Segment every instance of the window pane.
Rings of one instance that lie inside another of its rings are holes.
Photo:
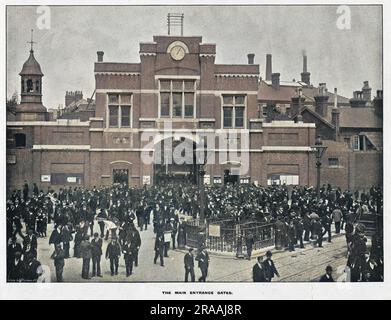
[[[223,108],[223,124],[224,128],[231,128],[232,126],[232,108]]]
[[[118,96],[118,95],[113,94],[109,94],[109,104],[117,104],[119,103]]]
[[[110,106],[109,109],[109,126],[112,127],[118,127],[118,106]]]
[[[244,105],[245,101],[245,97],[242,95],[240,96],[235,96],[235,105]]]
[[[329,166],[335,166],[333,167],[339,166],[339,159],[337,158],[330,158],[328,159],[329,163]]]
[[[170,80],[161,80],[160,83],[160,90],[166,91],[170,91],[171,90],[170,85]]]
[[[126,105],[130,105],[131,103],[131,95],[125,94],[127,95],[121,95],[121,105],[126,104]]]
[[[161,116],[168,116],[170,115],[169,111],[170,101],[170,94],[168,93],[161,93],[161,111]]]
[[[183,81],[172,81],[172,90],[175,91],[182,91],[183,89]]]
[[[182,115],[182,94],[180,93],[174,93],[172,94],[173,98],[173,117],[181,117]]]
[[[185,93],[185,117],[193,117],[194,103],[194,93]]]
[[[223,96],[223,104],[226,104],[233,105],[233,96]]]
[[[121,106],[121,126],[124,127],[130,127],[130,106]]]
[[[235,126],[238,127],[244,127],[244,108],[242,107],[236,107],[235,112]]]
[[[190,80],[192,81],[186,81],[184,82],[185,90],[186,91],[194,91],[194,81]]]

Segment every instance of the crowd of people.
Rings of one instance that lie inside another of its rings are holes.
[[[151,227],[156,235],[154,246],[151,250],[154,254],[153,263],[163,265],[170,249],[185,249],[187,242],[185,217],[196,218],[200,216],[200,188],[191,184],[170,183],[138,188],[131,188],[124,184],[88,189],[77,187],[60,188],[57,193],[51,189],[46,192],[40,191],[35,183],[31,188],[26,180],[22,190],[14,190],[7,201],[7,238],[8,242],[7,259],[7,281],[40,281],[43,276],[43,269],[37,258],[37,237],[47,238],[47,226],[52,223],[53,229],[47,241],[52,247],[51,257],[55,265],[57,281],[62,282],[66,259],[71,258],[71,243],[73,257],[83,259],[81,278],[102,277],[101,262],[102,255],[110,261],[111,277],[118,275],[119,259],[123,256],[127,277],[132,275],[134,267],[138,267],[138,255],[141,244],[140,232]],[[367,193],[353,193],[325,186],[321,188],[319,197],[314,188],[277,186],[262,187],[251,184],[229,184],[222,186],[207,186],[205,193],[205,215],[207,219],[229,218],[236,222],[255,221],[262,223],[275,223],[275,244],[277,249],[287,248],[292,251],[297,247],[303,247],[306,241],[314,241],[321,248],[324,234],[331,242],[331,226],[334,222],[336,233],[345,232],[349,254],[348,263],[352,270],[352,281],[380,281],[383,255],[382,235],[378,233],[373,237],[370,254],[368,260],[366,240],[363,227],[356,223],[362,214],[379,213],[382,209],[382,190],[374,187]],[[189,276],[194,281],[194,258],[198,263],[201,273],[200,281],[206,281],[209,264],[209,256],[204,243],[200,243],[195,255],[191,247],[184,259],[186,282]],[[243,234],[249,260],[258,235],[253,233]],[[108,244],[105,253],[102,246],[105,240]]]

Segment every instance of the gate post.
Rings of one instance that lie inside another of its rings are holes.
[[[236,244],[236,257],[241,259],[245,258],[244,257],[242,250],[243,249],[242,246],[243,246],[242,241],[241,227],[240,224],[236,224],[235,230],[236,236],[235,234]]]

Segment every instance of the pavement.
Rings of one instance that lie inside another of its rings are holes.
[[[153,263],[155,235],[151,225],[147,231],[140,231],[142,244],[139,253],[139,265],[133,269],[133,274],[129,277],[125,277],[125,266],[123,257],[120,258],[119,272],[118,276],[111,276],[109,262],[103,255],[101,260],[102,278],[94,278],[87,280],[81,278],[82,259],[72,258],[66,259],[63,276],[65,282],[184,282],[184,266],[183,262],[185,250],[169,250],[169,258],[164,258],[164,267]],[[324,241],[323,248],[314,247],[311,243],[306,243],[304,249],[296,248],[295,252],[283,251],[273,251],[273,259],[281,277],[273,279],[273,281],[293,282],[301,282],[316,281],[324,274],[326,265],[330,265],[338,272],[333,276],[336,278],[342,275],[342,270],[346,263],[347,252],[345,238],[342,234],[333,236],[332,243]],[[210,266],[207,282],[252,282],[252,268],[256,261],[255,255],[251,260],[237,259],[231,255],[216,255],[210,254]],[[49,246],[48,241],[54,225],[48,225],[48,238],[38,238],[38,259],[44,267],[46,282],[55,282],[55,270],[53,262],[50,257],[54,250],[53,245]],[[200,270],[195,267],[196,281],[201,274]],[[103,253],[105,253],[108,241],[103,240]],[[99,229],[96,223],[94,227],[96,233]],[[71,248],[70,254],[73,255],[73,242]]]

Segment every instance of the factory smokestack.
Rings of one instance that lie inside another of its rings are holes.
[[[301,81],[307,84],[308,85],[310,85],[310,73],[308,72],[307,63],[307,56],[305,50],[302,51],[303,59],[303,72],[301,74]]]
[[[271,54],[267,54],[266,57],[266,75],[265,80],[267,81],[271,81],[272,75],[272,56]]]

